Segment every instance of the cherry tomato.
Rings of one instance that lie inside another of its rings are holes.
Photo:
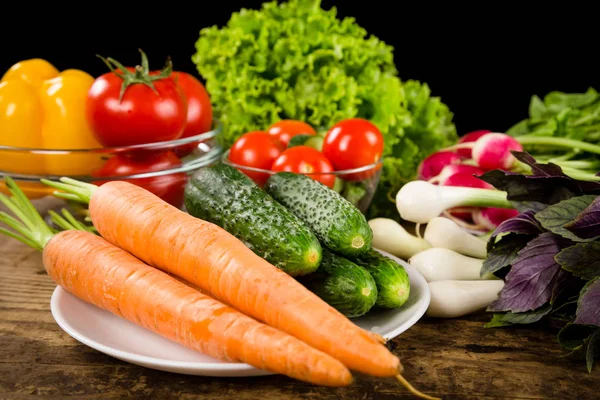
[[[367,120],[358,118],[354,118],[341,121],[332,127],[326,134],[323,146],[323,153],[332,163],[337,171],[358,168],[373,164],[378,162],[382,156],[384,144],[382,134],[376,126]],[[365,179],[373,175],[381,167],[379,166],[370,170],[358,173],[340,176],[348,180],[360,180]]]
[[[92,174],[92,178],[112,178],[173,169],[181,166],[181,160],[171,151],[156,153],[147,153],[143,155],[136,155],[118,154],[108,160],[101,169]],[[170,204],[179,208],[183,206],[184,192],[184,188],[187,181],[187,175],[183,172],[169,174],[156,176],[152,177],[121,179],[139,186],[153,193]],[[109,181],[99,180],[93,182],[99,186]]]
[[[306,123],[301,121],[293,120],[281,120],[270,126],[267,132],[277,138],[281,142],[284,147],[287,147],[289,142],[292,137],[303,134],[308,135],[316,135],[316,132],[313,127]]]
[[[174,72],[172,75],[173,79],[179,86],[182,90],[187,100],[187,122],[181,138],[195,136],[210,131],[212,127],[213,112],[209,96],[204,86],[200,81],[190,74],[183,72]],[[199,143],[190,143],[175,149],[175,152],[180,158],[192,152]]]
[[[182,90],[169,75],[170,64],[162,73],[150,73],[148,69],[148,60],[142,51],[142,66],[137,66],[133,73],[131,68],[124,71],[118,68],[114,61],[106,60],[115,70],[98,77],[89,90],[86,105],[87,118],[98,141],[105,147],[115,147],[174,140],[183,134],[187,119],[187,100]]]
[[[305,174],[331,188],[333,188],[335,181],[334,168],[330,161],[320,152],[312,147],[304,146],[297,146],[285,150],[275,161],[271,169],[275,172],[280,172],[284,171]]]
[[[253,131],[245,134],[238,139],[232,146],[229,151],[229,160],[233,163],[244,167],[248,167],[265,170],[270,170],[274,162],[282,153],[284,149],[280,142],[266,132],[262,131]],[[262,173],[241,168],[239,169],[256,182],[261,187],[269,177],[269,173]]]

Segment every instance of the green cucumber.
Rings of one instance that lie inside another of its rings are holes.
[[[292,276],[299,276],[313,273],[320,264],[322,248],[317,238],[303,222],[263,191],[249,178],[234,167],[219,163],[196,172],[186,185],[185,194],[185,206],[191,215],[218,225],[239,239],[258,255]]]
[[[287,148],[288,147],[289,148],[304,145],[305,145],[306,141],[315,135],[305,134],[301,134],[299,135],[294,136],[289,140]]]
[[[376,282],[366,269],[342,257],[335,255],[324,248],[321,264],[316,272],[300,280],[307,288],[344,315],[349,318],[359,317],[367,313],[375,304],[378,296]]]
[[[310,227],[324,246],[342,256],[351,257],[367,254],[372,248],[372,231],[362,213],[339,194],[317,181],[305,175],[288,172],[281,172],[271,176],[265,186],[265,190],[276,200],[285,206]]]
[[[410,294],[410,279],[404,267],[392,259],[383,255],[373,249],[369,254],[353,260],[353,261],[367,270],[371,275],[376,283],[378,291],[378,295],[376,305],[382,308],[399,308],[405,304]]]
[[[319,151],[322,151],[323,146],[324,142],[324,137],[316,135],[312,135],[304,144],[306,146],[311,147]]]

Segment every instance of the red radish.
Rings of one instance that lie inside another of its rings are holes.
[[[427,157],[420,163],[417,171],[418,179],[424,180],[428,180],[439,175],[443,168],[448,165],[457,164],[461,163],[461,158],[456,153],[449,151],[441,151],[434,153]]]
[[[482,168],[486,170],[500,169],[505,170],[509,170],[514,167],[517,162],[516,158],[511,154],[511,150],[522,151],[523,147],[517,140],[503,133],[489,133],[480,137],[474,144],[472,148],[472,156],[474,161]]]
[[[456,207],[448,210],[446,212],[454,218],[457,218],[467,223],[473,223],[472,216],[476,209],[476,207]]]
[[[440,179],[440,185],[447,186],[451,186],[468,187],[488,189],[493,189],[493,186],[475,177],[474,174],[480,174],[481,169],[472,166],[462,165],[450,166],[443,168],[458,167],[468,167],[477,169],[478,171],[473,172],[468,170],[468,168],[464,168],[461,172],[456,172],[453,174],[449,173],[444,179]],[[447,210],[447,211],[452,217],[457,218],[467,223],[473,222],[472,217],[477,208],[473,207],[457,207]]]
[[[464,143],[475,142],[482,136],[493,132],[489,130],[476,130],[466,134],[459,139],[458,143]],[[457,148],[457,154],[462,157],[468,159],[472,158],[472,152],[470,148]]]
[[[438,184],[444,185],[447,179],[456,174],[461,173],[467,173],[471,175],[482,175],[485,171],[478,167],[470,165],[460,164],[452,164],[450,165],[446,165],[436,177],[429,180],[433,183],[432,181],[435,180]]]
[[[490,208],[478,208],[474,210],[472,215],[473,221],[479,226],[487,230],[493,230],[497,228],[500,224],[506,220],[517,216],[520,213],[514,209]]]
[[[463,172],[459,172],[448,177],[443,184],[443,186],[451,186],[466,187],[486,189],[494,189],[493,186],[469,173]]]

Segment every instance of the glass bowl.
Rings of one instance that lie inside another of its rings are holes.
[[[364,214],[370,205],[378,185],[380,178],[383,160],[381,158],[378,162],[359,168],[348,170],[341,170],[328,173],[308,173],[302,174],[314,178],[327,175],[335,177],[335,183],[333,189],[354,205]],[[225,164],[236,168],[250,177],[260,186],[262,182],[265,182],[269,176],[277,173],[273,171],[244,166],[236,164],[229,160],[229,149],[221,155],[221,161]]]
[[[184,188],[189,176],[199,169],[219,161],[223,149],[217,144],[216,137],[222,128],[218,121],[214,121],[212,130],[198,135],[175,140],[124,147],[66,150],[21,148],[0,146],[0,178],[10,175],[31,200],[51,195],[54,189],[40,183],[40,179],[57,180],[61,177],[67,177],[100,185],[111,180],[124,180],[145,188],[177,207],[182,208]],[[7,193],[3,180],[0,180],[0,192]]]

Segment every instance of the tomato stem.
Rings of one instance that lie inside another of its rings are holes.
[[[165,65],[159,74],[152,75],[150,74],[149,63],[147,55],[140,49],[138,49],[141,55],[141,64],[132,69],[135,71],[133,72],[125,67],[118,61],[110,57],[96,56],[99,58],[106,64],[110,71],[123,80],[120,92],[119,101],[121,102],[128,87],[134,84],[142,84],[148,87],[157,95],[159,95],[153,83],[155,81],[168,78],[171,76],[173,69],[173,65],[170,57],[168,57]]]

